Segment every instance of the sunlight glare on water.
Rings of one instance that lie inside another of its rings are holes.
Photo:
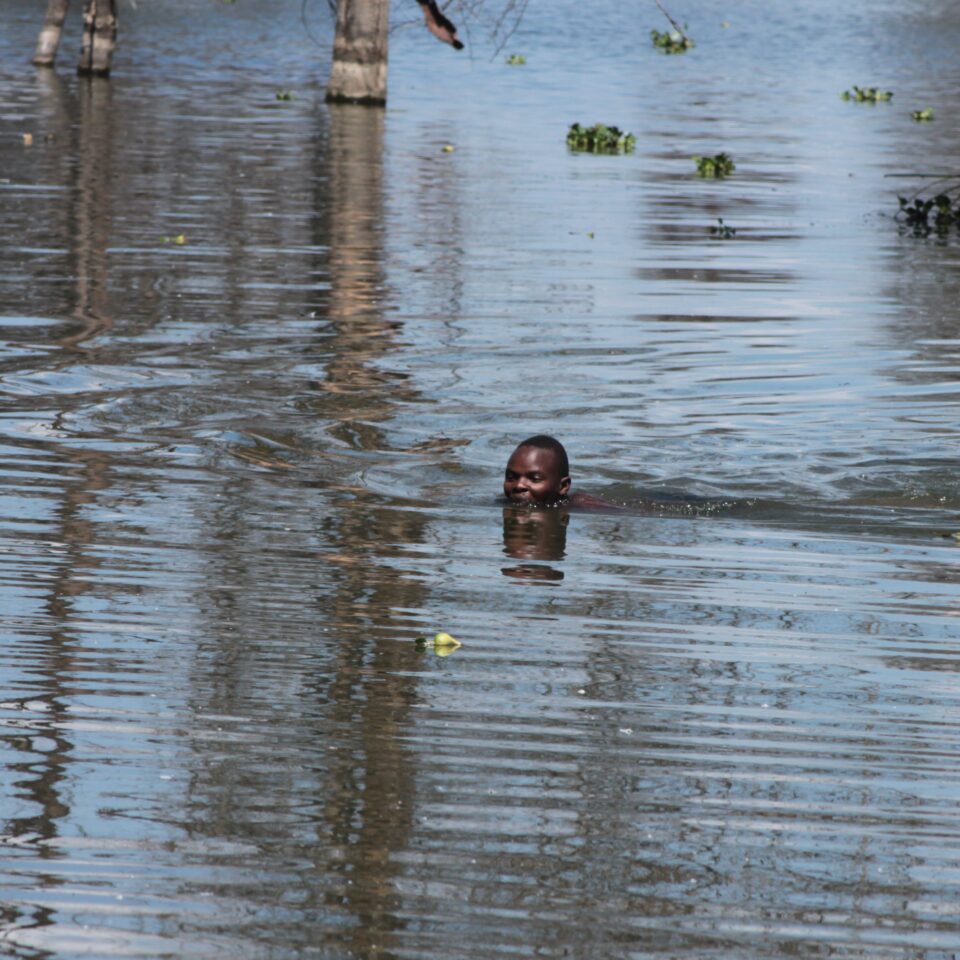
[[[843,957],[950,960],[960,952],[960,733],[956,437],[960,234],[915,238],[896,221],[897,195],[923,188],[921,174],[956,173],[960,16],[950,3],[669,4],[697,43],[680,57],[656,52],[648,31],[669,26],[654,5],[533,3],[506,48],[495,53],[483,22],[459,20],[467,49],[458,55],[423,31],[415,5],[395,5],[387,110],[324,105],[332,25],[325,5],[300,3],[124,4],[112,78],[80,82],[72,73],[79,26],[71,19],[55,72],[28,65],[42,12],[0,0],[0,445],[0,952],[25,960],[83,957],[696,958]],[[570,450],[574,488],[606,495],[623,509],[522,511],[497,502],[503,466],[517,440],[539,431],[557,434]],[[574,155],[563,141],[570,123],[613,123],[637,135],[632,155]],[[698,179],[692,157],[726,151],[737,165],[726,180]],[[891,103],[853,104],[838,96],[855,84],[895,90]],[[443,630],[464,642],[446,657],[414,641]],[[928,106],[938,119],[919,125],[909,113]]]

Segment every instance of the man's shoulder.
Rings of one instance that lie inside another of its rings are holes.
[[[611,510],[622,510],[622,506],[600,497],[590,494],[578,492],[570,494],[568,498],[567,502],[570,507],[586,509]]]

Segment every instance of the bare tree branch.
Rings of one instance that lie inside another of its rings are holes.
[[[655,0],[655,3],[673,27],[687,43],[690,43],[690,38],[688,37],[683,29],[664,7],[660,0]]]
[[[525,13],[529,0],[508,0],[500,18],[496,21],[494,35],[500,34],[500,39],[491,58],[497,57],[519,27]],[[512,17],[512,21],[506,29],[504,25],[508,17]]]

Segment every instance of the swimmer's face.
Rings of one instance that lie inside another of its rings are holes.
[[[570,476],[561,476],[558,459],[554,451],[533,447],[520,446],[513,453],[506,467],[503,488],[505,497],[513,503],[548,506],[556,503],[567,495],[570,487]]]

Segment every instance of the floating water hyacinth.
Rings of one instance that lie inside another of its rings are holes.
[[[840,95],[843,100],[863,103],[868,102],[873,103],[890,101],[893,96],[893,91],[883,91],[876,87],[861,87],[854,85],[852,90],[845,91]]]
[[[683,53],[695,46],[694,42],[679,30],[659,31],[652,29],[650,34],[653,45],[667,54],[678,54]]]
[[[898,217],[901,217],[917,236],[926,236],[935,231],[944,235],[954,225],[960,227],[960,195],[954,196],[945,191],[926,199],[918,196],[911,198],[898,196],[899,208]],[[956,185],[951,190],[957,195],[960,191]]]
[[[911,112],[912,119],[919,122],[932,121],[934,118],[934,113],[931,107],[919,110],[915,110]]]
[[[607,126],[603,124],[596,124],[588,128],[583,127],[579,123],[575,123],[570,126],[567,136],[566,143],[571,150],[582,152],[605,153],[625,153],[634,151],[636,140],[634,134],[624,132],[615,126]]]
[[[735,165],[732,159],[728,154],[722,152],[712,156],[695,156],[691,158],[696,162],[698,175],[705,178],[723,178],[734,171]]]
[[[513,54],[508,56],[506,60],[507,65],[526,65],[526,57],[520,54]]]

